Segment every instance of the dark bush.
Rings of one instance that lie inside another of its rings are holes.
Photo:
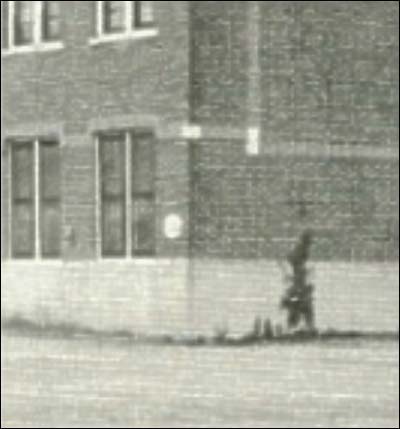
[[[287,311],[287,324],[289,328],[297,328],[303,320],[308,331],[315,331],[315,319],[313,295],[314,287],[309,281],[308,276],[307,263],[310,257],[310,253],[313,237],[311,231],[305,231],[296,245],[292,252],[288,255],[287,260],[291,270],[289,277],[288,275],[289,285],[281,301],[281,307]]]

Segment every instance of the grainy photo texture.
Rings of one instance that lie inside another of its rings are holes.
[[[1,1],[1,428],[399,428],[399,3],[395,1]]]

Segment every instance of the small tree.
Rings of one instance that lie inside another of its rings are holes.
[[[314,303],[313,298],[314,287],[309,281],[308,276],[307,263],[309,259],[312,242],[312,235],[311,231],[305,231],[301,236],[299,241],[293,250],[288,256],[287,259],[292,271],[288,278],[289,280],[289,286],[284,295],[281,301],[281,307],[287,311],[287,321],[288,327],[293,328],[298,327],[303,319],[308,330],[315,331]]]

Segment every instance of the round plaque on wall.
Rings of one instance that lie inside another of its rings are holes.
[[[164,223],[164,233],[166,237],[170,239],[174,239],[179,238],[182,234],[183,225],[183,221],[181,217],[179,215],[175,214],[170,214],[166,216]]]

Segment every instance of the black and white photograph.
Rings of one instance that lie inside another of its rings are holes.
[[[1,428],[399,428],[399,1],[5,1],[1,4]]]

